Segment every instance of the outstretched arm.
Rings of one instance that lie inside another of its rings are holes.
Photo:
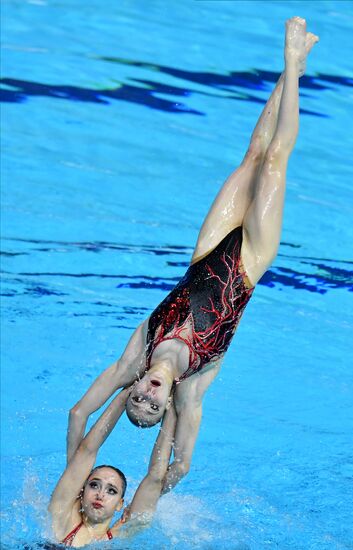
[[[144,349],[145,345],[144,328],[144,324],[142,324],[134,332],[121,358],[104,371],[95,381],[78,403],[70,410],[67,437],[67,464],[72,459],[84,435],[88,417],[105,403],[117,389],[131,385],[137,376],[144,367]]]
[[[177,484],[189,471],[193,452],[200,426],[202,415],[202,404],[199,402],[186,407],[182,409],[177,418],[177,424],[175,433],[174,460],[169,466],[163,482],[162,495],[173,489]]]
[[[210,370],[205,372],[200,375],[194,375],[189,379],[181,383],[177,388],[175,396],[176,409],[177,413],[177,424],[175,433],[174,454],[174,460],[170,465],[164,480],[162,494],[164,494],[172,489],[189,471],[193,452],[200,426],[202,415],[202,399],[207,389],[219,371],[220,366],[220,362],[213,366]]]
[[[131,503],[124,514],[124,521],[136,521],[139,527],[149,522],[152,517],[162,490],[163,482],[169,463],[174,437],[176,422],[176,413],[173,405],[165,413],[158,437],[155,443],[150,460],[147,474],[140,484],[135,494]],[[114,536],[114,526],[112,532]],[[119,525],[115,527],[118,529]]]
[[[125,406],[130,390],[129,388],[123,390],[116,396],[84,438],[83,438],[71,460],[60,479],[52,495],[49,506],[49,510],[52,515],[54,532],[58,538],[65,535],[69,526],[72,515],[75,502],[88,476],[94,465],[97,453],[99,449],[111,432],[125,409]]]

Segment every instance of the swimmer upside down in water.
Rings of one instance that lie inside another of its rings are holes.
[[[126,478],[120,470],[112,466],[104,465],[93,468],[99,448],[110,434],[124,410],[131,388],[126,388],[116,396],[84,438],[71,441],[73,454],[51,497],[49,508],[51,514],[54,534],[58,541],[67,546],[80,547],[95,541],[102,541],[129,535],[150,522],[162,489],[169,462],[176,422],[176,416],[173,404],[165,413],[160,431],[152,452],[147,474],[140,484],[130,505],[125,509],[121,518],[113,526],[109,527],[115,512],[122,510],[126,485]]]
[[[73,454],[74,446],[72,442],[83,435],[88,416],[100,407],[118,388],[133,385],[126,406],[127,415],[133,423],[142,427],[151,426],[159,421],[170,404],[170,392],[174,388],[174,400],[177,416],[173,462],[169,466],[164,482],[163,491],[168,491],[188,472],[201,418],[203,397],[207,388],[216,376],[244,309],[256,284],[275,258],[280,241],[287,163],[296,141],[299,119],[299,77],[304,74],[306,57],[319,38],[307,32],[305,20],[295,17],[286,22],[285,51],[285,68],[255,127],[248,150],[240,166],[226,181],[216,197],[200,231],[189,269],[173,290],[143,323],[134,332],[121,358],[100,375],[80,401],[70,410],[68,440],[68,457]]]

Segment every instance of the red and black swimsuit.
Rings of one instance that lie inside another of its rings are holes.
[[[162,342],[177,338],[186,343],[189,349],[189,367],[177,381],[178,382],[201,370],[208,363],[221,357],[228,348],[244,309],[252,294],[253,288],[246,284],[246,276],[242,268],[240,256],[242,241],[242,227],[234,229],[206,256],[190,266],[184,276],[169,294],[152,313],[149,319],[147,338],[147,371],[150,367],[152,355],[156,347]]]

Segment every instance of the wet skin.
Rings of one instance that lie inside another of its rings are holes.
[[[115,511],[121,509],[123,502],[122,496],[123,486],[122,481],[118,473],[107,467],[94,471],[87,481],[85,485],[82,497],[82,505],[83,513],[91,523],[101,523],[113,516]]]
[[[126,405],[134,414],[142,419],[160,419],[168,403],[170,392],[170,385],[165,381],[163,376],[157,373],[147,372],[141,380],[135,383]]]

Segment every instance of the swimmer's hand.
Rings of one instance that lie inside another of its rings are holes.
[[[178,462],[174,461],[169,465],[164,481],[162,489],[162,495],[167,493],[173,489],[177,485],[181,479],[187,475],[190,469],[190,464],[185,462]]]
[[[68,431],[67,436],[67,464],[69,464],[82,441],[83,441],[85,429],[87,421],[87,415],[85,415],[79,407],[76,406],[70,410]],[[116,397],[114,400],[115,409],[120,417],[125,409],[126,403],[132,388],[130,386],[124,388]]]

